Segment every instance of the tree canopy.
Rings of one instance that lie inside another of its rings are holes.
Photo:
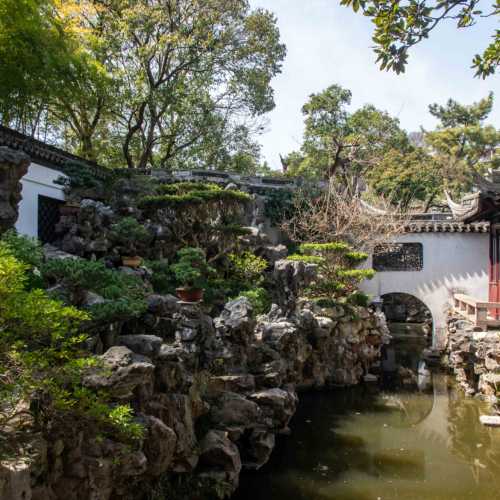
[[[352,96],[350,91],[337,85],[332,85],[320,93],[312,94],[302,109],[305,119],[305,129],[302,147],[299,152],[293,152],[284,159],[289,175],[301,175],[318,178],[336,178],[353,193],[359,189],[361,180],[369,169],[373,167],[384,153],[392,148],[405,149],[408,144],[408,140],[397,119],[371,105],[366,105],[354,112],[348,110]]]
[[[409,50],[430,36],[431,32],[441,24],[447,21],[454,21],[458,29],[470,27],[481,21],[486,17],[498,16],[500,12],[498,0],[494,0],[490,8],[483,9],[480,0],[446,0],[438,2],[433,2],[426,0],[340,0],[341,5],[349,6],[356,12],[361,11],[365,16],[369,17],[375,27],[372,39],[375,45],[375,52],[381,69],[392,70],[398,74],[404,72],[408,61]],[[496,69],[500,63],[500,30],[496,29],[492,36],[491,43],[485,48],[482,54],[476,54],[472,62],[472,66],[476,71],[476,76],[486,77],[495,73]]]
[[[270,80],[280,71],[285,52],[274,16],[268,11],[261,9],[251,10],[247,0],[132,0],[92,0],[64,2],[60,0],[0,0],[3,33],[0,37],[0,55],[10,55],[3,61],[2,73],[7,81],[0,83],[8,92],[8,99],[0,110],[2,122],[31,132],[48,130],[48,137],[82,156],[113,166],[139,167],[160,166],[175,168],[229,168],[242,161],[242,171],[258,168],[260,151],[254,139],[260,117],[275,106]],[[30,102],[33,112],[27,117],[23,110],[26,102]],[[40,53],[31,54],[32,47],[40,47]],[[18,73],[9,71],[11,65]]]

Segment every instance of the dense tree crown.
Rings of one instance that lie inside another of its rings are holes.
[[[383,197],[404,209],[412,206],[427,210],[441,199],[445,189],[457,195],[465,193],[472,187],[474,173],[485,173],[488,169],[500,167],[498,151],[500,144],[500,131],[493,126],[485,124],[493,105],[493,94],[473,104],[466,106],[450,99],[445,105],[433,104],[429,106],[430,113],[439,121],[435,130],[409,134],[400,127],[398,120],[370,105],[366,105],[352,113],[349,109],[352,92],[337,85],[333,85],[322,92],[312,95],[302,109],[305,119],[304,139],[300,151],[292,152],[282,160],[289,176],[299,175],[316,179],[328,179],[336,184],[338,190],[345,191],[354,196],[367,191]]]
[[[303,106],[302,111],[305,117],[305,128],[303,144],[300,151],[291,153],[283,160],[290,175],[302,175],[320,178],[330,178],[335,177],[341,180],[344,185],[354,193],[359,189],[361,180],[368,170],[373,167],[383,153],[392,148],[404,149],[409,145],[404,131],[400,128],[398,120],[370,105],[366,105],[352,113],[347,109],[351,102],[351,92],[337,85],[333,85],[320,93],[311,95],[307,103]]]
[[[351,6],[355,12],[361,10],[365,16],[370,18],[375,27],[373,38],[377,60],[380,64],[381,69],[392,70],[398,73],[404,72],[408,59],[408,53],[410,48],[428,38],[433,30],[445,21],[454,21],[458,29],[470,27],[481,21],[486,17],[498,16],[500,12],[498,0],[494,0],[489,8],[483,8],[484,3],[479,0],[446,0],[438,2],[415,0],[340,0],[341,5]],[[472,63],[477,76],[485,77],[493,74],[500,63],[500,30],[496,29],[492,36],[492,40],[482,53],[475,56]]]
[[[275,107],[270,81],[280,70],[285,53],[273,14],[263,9],[251,10],[247,0],[132,0],[121,0],[65,2],[58,0],[0,0],[0,56],[2,77],[1,121],[29,132],[48,132],[48,137],[59,141],[64,146],[86,157],[114,166],[143,167],[149,166],[230,168],[251,172],[258,167],[260,150],[254,138],[260,116]]]

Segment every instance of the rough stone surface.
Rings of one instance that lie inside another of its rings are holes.
[[[299,390],[358,384],[380,357],[380,346],[390,338],[383,318],[366,309],[342,307],[322,308],[296,297],[301,287],[315,272],[301,263],[277,261],[273,278],[287,288],[277,294],[279,300],[268,314],[255,319],[250,302],[246,298],[229,301],[216,318],[208,316],[201,305],[182,304],[174,297],[151,294],[147,299],[148,309],[143,317],[118,326],[105,339],[100,335],[101,349],[108,349],[99,357],[100,363],[83,377],[85,387],[106,391],[116,404],[129,404],[144,427],[144,438],[133,445],[106,437],[98,439],[92,426],[55,436],[47,445],[47,457],[37,477],[31,472],[32,493],[34,498],[54,500],[145,500],[158,480],[180,474],[194,486],[190,498],[216,498],[216,491],[233,492],[237,487],[241,468],[259,469],[268,461],[274,448],[276,435],[290,432],[289,423],[297,408]],[[88,204],[82,217],[87,217],[97,209],[96,205]],[[187,498],[176,491],[168,491],[168,498]],[[488,365],[497,363],[495,356],[489,355]]]
[[[0,234],[13,227],[17,221],[18,215],[18,205],[22,198],[21,194],[22,186],[20,182],[21,178],[26,174],[31,161],[28,155],[22,152],[11,149],[7,147],[0,147]]]

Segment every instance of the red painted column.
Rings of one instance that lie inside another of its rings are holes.
[[[490,231],[490,254],[489,277],[489,302],[500,302],[500,229],[497,224],[492,224]],[[490,314],[496,319],[500,319],[500,309],[490,310]]]

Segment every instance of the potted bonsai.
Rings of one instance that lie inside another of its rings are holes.
[[[140,249],[144,248],[151,239],[151,236],[147,229],[142,225],[133,217],[126,217],[111,226],[111,237],[117,248],[121,256],[123,265],[129,267],[135,268],[140,266],[142,262],[142,258],[138,254]]]
[[[180,250],[177,254],[179,258],[178,262],[172,265],[171,269],[175,276],[178,283],[183,285],[176,289],[177,294],[180,299],[185,302],[199,302],[203,299],[204,287],[209,276],[211,276],[215,271],[212,267],[207,264],[205,254],[203,250],[199,248],[186,247]]]

